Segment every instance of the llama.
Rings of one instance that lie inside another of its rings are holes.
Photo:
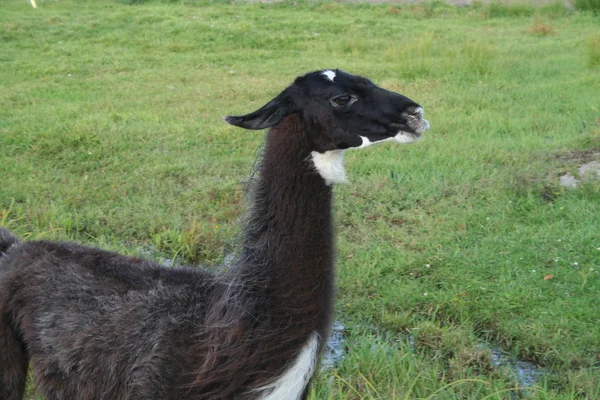
[[[294,83],[260,109],[247,115],[225,117],[227,123],[252,130],[269,129],[250,195],[250,203],[236,260],[215,275],[199,268],[161,266],[156,263],[77,244],[42,241],[21,242],[7,230],[0,228],[0,400],[22,400],[29,362],[33,368],[35,387],[50,400],[104,399],[109,400],[194,400],[305,400],[330,324],[334,287],[334,263],[332,213],[332,184],[344,181],[343,151],[387,141],[414,143],[429,126],[420,105],[401,95],[379,88],[367,79],[338,70],[316,71],[297,78]]]

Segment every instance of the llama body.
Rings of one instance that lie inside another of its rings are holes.
[[[37,389],[51,400],[94,399],[177,399],[304,400],[330,323],[334,284],[333,230],[331,213],[332,183],[343,180],[342,151],[384,141],[414,142],[428,126],[419,105],[400,95],[380,89],[364,78],[329,70],[305,75],[261,109],[242,117],[227,117],[228,123],[249,129],[270,129],[252,193],[239,256],[231,267],[213,275],[198,268],[168,268],[152,262],[71,243],[37,242],[20,243],[8,231],[0,229],[0,400],[22,400],[27,367],[31,360]]]

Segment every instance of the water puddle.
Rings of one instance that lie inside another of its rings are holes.
[[[511,356],[500,348],[487,342],[482,342],[477,349],[488,351],[491,355],[491,365],[496,369],[505,369],[510,371],[513,380],[519,388],[524,389],[533,387],[544,374],[543,368],[531,362],[523,361]],[[333,326],[332,330],[325,347],[321,367],[324,369],[330,368],[338,364],[343,360],[345,352],[345,348],[344,325],[340,322],[336,321]],[[411,352],[416,352],[416,347],[414,335],[410,334],[405,337],[407,341]],[[401,346],[397,345],[395,347],[399,348]]]
[[[344,347],[344,325],[337,320],[333,325],[332,329],[324,350],[321,366],[324,369],[330,368],[338,364],[343,359],[345,350]]]
[[[490,351],[492,356],[491,361],[492,365],[496,368],[507,368],[513,373],[513,380],[517,382],[519,387],[527,388],[534,386],[537,382],[544,374],[543,369],[539,366],[531,362],[520,360],[510,356],[501,349],[488,343],[482,343],[479,348]]]

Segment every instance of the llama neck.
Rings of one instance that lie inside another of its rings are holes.
[[[192,385],[199,390],[198,398],[236,398],[242,392],[253,393],[246,398],[275,399],[298,399],[316,363],[315,358],[327,334],[332,306],[333,284],[333,234],[331,213],[332,191],[315,169],[310,156],[310,143],[299,116],[288,116],[269,132],[257,179],[253,186],[250,208],[239,258],[227,273],[206,318],[206,340],[199,342],[202,348],[191,355],[190,365],[202,365]],[[201,361],[195,358],[196,353],[206,355]],[[207,397],[208,387],[216,397]],[[229,382],[224,388],[222,382]]]
[[[259,176],[254,189],[253,199],[243,245],[241,268],[247,276],[257,278],[264,290],[262,294],[270,298],[271,312],[289,316],[294,321],[307,321],[300,313],[315,321],[314,329],[323,334],[328,322],[333,287],[333,234],[331,210],[332,190],[317,172],[310,158],[310,145],[300,118],[291,115],[268,133],[264,156],[259,168]]]

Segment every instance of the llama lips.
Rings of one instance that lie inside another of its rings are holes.
[[[422,119],[421,120],[421,125],[420,129],[415,130],[420,134],[424,132],[430,128],[430,124],[428,120]]]
[[[429,129],[430,125],[429,121],[423,118],[424,113],[424,109],[421,107],[417,107],[412,113],[407,116],[407,125],[413,129],[415,133],[420,134]]]
[[[428,120],[423,119],[419,118],[417,121],[414,117],[408,120],[405,124],[395,124],[391,126],[395,127],[398,131],[396,136],[402,135],[417,138],[421,136],[421,134],[430,128],[430,124]]]
[[[429,121],[420,118],[417,122],[413,119],[407,124],[411,131],[406,131],[400,130],[393,138],[396,142],[401,143],[410,143],[415,142],[421,138],[422,133],[429,129],[430,125]]]

